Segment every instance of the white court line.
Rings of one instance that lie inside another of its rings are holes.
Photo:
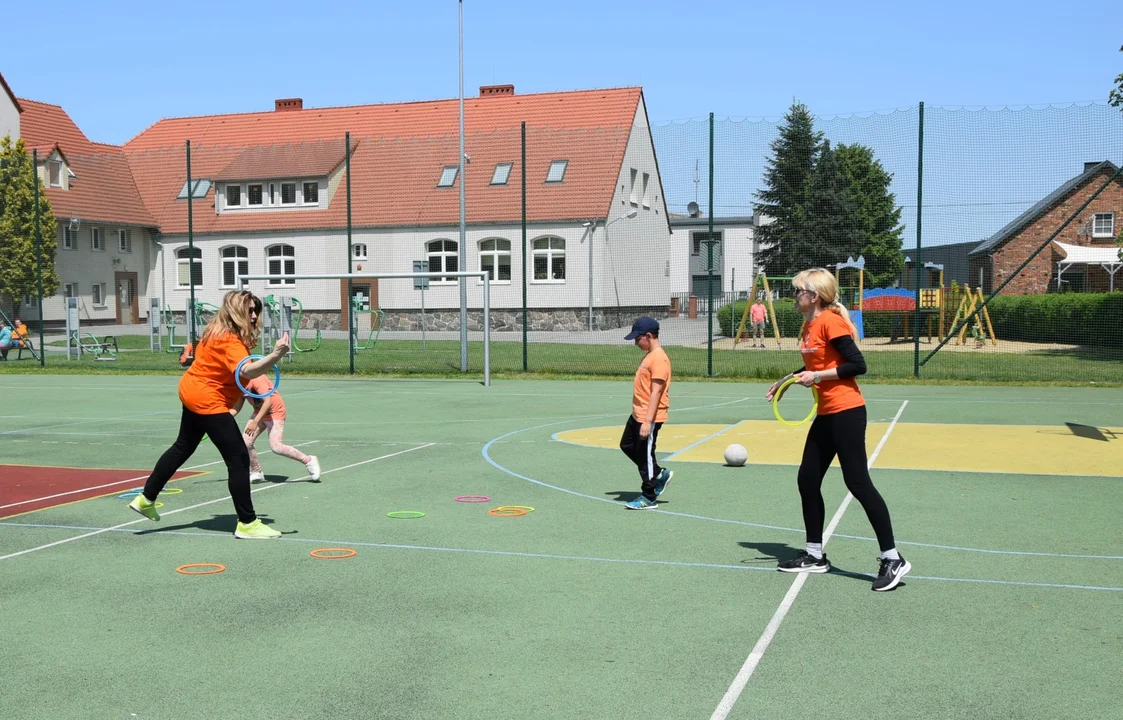
[[[140,523],[147,522],[147,517],[101,529],[6,555],[0,556],[1,561],[78,540]],[[427,443],[423,445],[325,471],[320,474],[323,475],[360,466],[431,446],[434,443]],[[183,512],[230,499],[231,495],[221,497],[164,513],[160,517]],[[276,487],[280,487],[291,483],[310,478],[309,475],[302,478],[255,489],[251,489],[251,493],[261,492]]]
[[[756,644],[712,715],[710,720],[724,720],[729,714],[751,676],[757,667],[807,579],[809,573],[799,573]],[[867,462],[867,467],[871,467],[888,439],[909,401],[905,399],[895,416]],[[824,548],[854,497],[848,492],[824,533],[823,538]]]
[[[60,497],[111,487],[122,484],[127,484],[139,481],[145,481],[151,473],[145,475],[113,482],[101,485],[64,492],[38,498],[21,501],[0,506],[0,510],[21,505],[39,502]],[[192,470],[219,464],[225,462],[221,460],[185,468],[187,470]],[[317,440],[297,444],[292,447],[300,447],[321,442]],[[262,454],[272,454],[272,450],[262,452]],[[100,470],[105,468],[97,468]]]
[[[6,431],[0,431],[0,435],[11,435],[23,433],[30,433],[53,428],[94,423],[120,421],[138,419],[148,417],[155,415],[168,414],[175,411],[166,410],[164,411],[159,411],[112,418],[97,418],[72,422]]]

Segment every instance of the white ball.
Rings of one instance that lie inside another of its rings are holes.
[[[725,449],[724,458],[728,466],[737,467],[743,466],[747,460],[747,452],[746,448],[738,444],[732,444]]]

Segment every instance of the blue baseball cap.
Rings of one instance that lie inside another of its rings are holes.
[[[625,338],[625,340],[632,340],[644,334],[656,332],[659,330],[659,324],[657,320],[648,316],[644,316],[637,319],[634,323],[631,331]]]

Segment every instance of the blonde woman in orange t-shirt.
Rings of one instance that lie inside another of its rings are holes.
[[[864,399],[854,378],[866,372],[865,360],[854,342],[857,331],[839,297],[838,281],[830,271],[819,268],[798,273],[792,281],[797,307],[806,319],[800,345],[804,367],[795,373],[799,383],[807,387],[818,386],[819,400],[818,413],[808,432],[798,476],[807,540],[806,548],[793,559],[779,563],[778,570],[785,572],[827,573],[831,568],[823,550],[824,503],[821,491],[822,481],[834,458],[838,457],[846,487],[863,507],[878,539],[881,551],[879,572],[871,588],[876,591],[893,590],[911,569],[911,565],[896,551],[891,520],[885,501],[873,484],[868,469],[865,441],[867,414]],[[770,401],[778,388],[778,382],[767,391],[766,399]]]
[[[130,508],[152,520],[160,519],[155,507],[156,498],[171,477],[194,453],[205,434],[220,452],[228,470],[228,486],[238,518],[234,537],[249,539],[269,539],[279,537],[280,533],[264,524],[255,514],[251,498],[249,454],[240,429],[232,412],[243,396],[235,381],[235,372],[239,363],[249,355],[259,341],[261,300],[249,292],[240,290],[227,293],[219,311],[206,326],[194,350],[194,361],[179,382],[179,397],[183,406],[179,435],[175,442],[159,459],[142,492],[129,504]],[[264,374],[283,358],[290,346],[287,332],[265,358],[247,363],[240,369],[243,383]]]

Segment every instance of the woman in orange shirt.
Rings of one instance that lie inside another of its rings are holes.
[[[194,361],[179,383],[179,397],[183,406],[179,435],[175,442],[159,459],[142,492],[129,504],[130,508],[152,520],[160,520],[154,503],[171,476],[192,456],[205,434],[220,452],[228,470],[228,486],[238,518],[234,537],[250,539],[269,539],[279,537],[280,533],[264,524],[255,514],[251,498],[249,455],[240,429],[231,411],[236,407],[243,396],[235,381],[235,372],[239,363],[249,355],[259,341],[261,300],[249,292],[240,290],[227,293],[219,311],[207,325],[194,349]],[[240,371],[244,381],[261,376],[283,358],[289,347],[289,338],[286,332],[266,358],[246,363]]]
[[[854,342],[857,332],[844,305],[840,302],[837,280],[828,270],[818,268],[798,273],[792,280],[797,306],[806,319],[800,347],[805,367],[794,373],[803,387],[818,386],[819,398],[818,413],[808,432],[798,476],[807,540],[807,548],[792,559],[778,564],[778,570],[785,572],[827,573],[830,565],[823,551],[823,530],[825,511],[821,488],[824,477],[834,458],[838,457],[847,489],[863,506],[878,539],[881,550],[879,573],[872,586],[873,591],[893,590],[912,567],[895,549],[891,519],[885,501],[874,486],[868,470],[865,442],[867,415],[864,399],[854,378],[866,372],[865,360]],[[766,399],[770,401],[778,388],[778,382],[767,391]]]

